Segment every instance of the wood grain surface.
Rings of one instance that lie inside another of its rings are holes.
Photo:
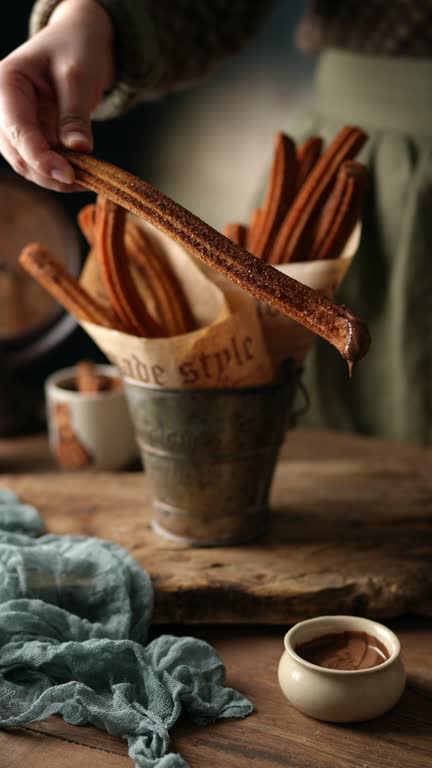
[[[286,701],[278,686],[276,672],[282,649],[282,640],[286,627],[264,630],[260,627],[194,628],[193,634],[211,642],[222,657],[227,667],[227,683],[241,690],[255,705],[255,713],[244,720],[225,721],[203,728],[181,720],[172,733],[172,750],[180,752],[192,768],[300,768],[429,768],[432,762],[432,621],[412,622],[391,625],[400,638],[408,677],[408,686],[399,703],[391,712],[372,722],[349,725],[334,725],[313,720],[301,714]],[[0,764],[2,768],[21,768],[25,765],[34,768],[100,768],[132,768],[125,743],[91,727],[75,727],[67,724],[58,716],[44,722],[0,733]]]
[[[215,623],[288,623],[320,613],[354,613],[384,619],[409,613],[432,615],[432,450],[381,443],[344,436],[332,436],[318,453],[312,433],[291,434],[284,448],[273,485],[271,530],[261,542],[241,547],[193,549],[164,539],[152,532],[150,491],[144,473],[59,473],[11,473],[2,475],[2,483],[16,490],[23,499],[38,506],[51,533],[80,533],[111,539],[126,547],[153,578],[156,592],[156,622]],[[5,466],[16,466],[12,449]]]
[[[227,665],[227,682],[250,697],[255,707],[254,714],[242,721],[229,721],[202,728],[183,721],[173,731],[173,749],[180,751],[192,768],[350,768],[428,768],[432,763],[432,621],[426,617],[389,623],[399,636],[408,677],[408,686],[399,704],[388,715],[368,723],[341,726],[318,722],[300,714],[284,699],[277,682],[276,672],[289,619],[285,617],[280,627],[250,626],[153,627],[153,635],[166,630],[180,634],[193,634],[212,643]],[[413,446],[390,444],[350,436],[300,431],[291,435],[283,451],[286,467],[280,470],[293,480],[288,490],[304,486],[306,468],[319,464],[321,472],[315,481],[341,472],[342,465],[357,465],[352,488],[358,497],[341,488],[334,502],[337,526],[321,524],[324,551],[336,529],[348,531],[372,493],[380,513],[377,522],[370,518],[376,542],[388,520],[393,519],[395,531],[404,531],[409,517],[404,498],[408,497],[416,510],[408,521],[414,528],[427,526],[430,512],[429,478],[432,473],[431,451]],[[91,727],[73,727],[55,716],[44,722],[0,733],[0,768],[83,768],[132,768],[125,743]],[[82,476],[54,474],[44,438],[0,442],[0,466],[10,474],[0,480],[31,494],[36,488],[50,513],[46,519],[53,522],[59,509],[59,525],[81,533],[98,528],[104,536],[103,510],[94,506],[94,493],[87,498],[80,490]],[[130,474],[118,479],[117,487],[133,485],[125,497],[141,508],[145,494],[142,476]],[[130,522],[124,508],[108,515],[109,528],[121,541],[130,535]],[[60,507],[65,495],[55,497],[62,478],[83,504],[80,512],[73,506]],[[300,514],[309,514],[323,494],[320,486],[309,483],[308,506],[302,499]],[[384,497],[363,484],[365,466],[369,468],[368,480],[386,477]],[[145,522],[135,521],[137,536],[147,530]],[[287,493],[278,477],[274,494]],[[220,562],[220,550],[209,551],[214,563]],[[343,511],[346,506],[353,511],[345,524]],[[291,497],[281,501],[295,513]],[[319,549],[317,530],[313,536],[315,555]],[[172,565],[177,563],[177,555],[167,550]],[[327,511],[331,512],[332,504],[327,500]],[[133,499],[139,488],[141,496]]]

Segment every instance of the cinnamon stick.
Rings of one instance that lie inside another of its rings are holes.
[[[100,391],[102,383],[99,375],[93,362],[86,360],[82,360],[77,365],[76,380],[77,390],[84,394],[93,394]]]

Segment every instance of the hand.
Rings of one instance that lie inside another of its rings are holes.
[[[91,114],[112,84],[114,64],[113,59],[113,32],[110,17],[95,0],[63,0],[55,9],[46,27],[0,62],[0,152],[17,173],[44,187],[61,191],[74,191],[74,172],[70,164],[54,150],[60,144],[67,148],[87,152],[92,150]]]

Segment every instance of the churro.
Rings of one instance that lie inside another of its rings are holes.
[[[102,326],[119,330],[124,330],[123,323],[114,313],[95,300],[88,292],[83,289],[75,278],[68,273],[64,267],[48,250],[38,243],[30,243],[20,252],[19,263],[28,272],[69,312],[80,320],[94,323]]]

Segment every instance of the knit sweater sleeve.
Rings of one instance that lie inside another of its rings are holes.
[[[125,111],[139,101],[154,98],[192,83],[207,74],[228,56],[237,53],[257,31],[276,3],[276,0],[191,0],[97,0],[110,15],[114,25],[116,44],[116,81],[113,89],[96,111],[95,118],[111,118]],[[37,0],[34,4],[30,20],[30,35],[34,34],[46,25],[52,12],[61,0]]]

